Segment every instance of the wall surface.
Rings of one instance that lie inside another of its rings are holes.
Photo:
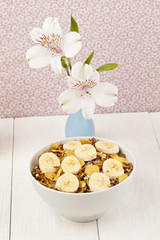
[[[70,26],[70,17],[71,13],[78,23],[83,45],[81,52],[72,60],[72,64],[77,61],[84,61],[93,50],[96,52],[92,61],[92,66],[96,68],[103,64],[111,62],[116,62],[120,64],[116,70],[108,72],[100,73],[101,81],[106,81],[114,84],[119,88],[118,101],[113,107],[108,108],[96,107],[96,113],[117,112],[156,111],[160,111],[160,2],[155,0],[79,0],[56,0],[38,0],[1,0],[0,5],[0,110],[0,117],[17,117],[34,116],[57,115],[63,114],[62,110],[58,103],[57,99],[59,95],[67,86],[65,72],[61,75],[55,75],[50,66],[40,69],[33,69],[29,68],[25,55],[27,50],[34,44],[30,37],[29,32],[33,27],[41,27],[45,18],[49,16],[57,16],[65,33],[69,32]]]

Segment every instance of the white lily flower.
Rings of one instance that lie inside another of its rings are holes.
[[[72,114],[82,109],[82,113],[85,118],[90,120],[93,116],[95,108],[95,104],[105,107],[113,106],[117,99],[118,88],[114,85],[106,82],[100,83],[99,80],[99,73],[95,70],[94,72],[92,66],[85,64],[81,62],[77,62],[72,68],[71,72],[71,76],[66,77],[68,78],[68,79],[67,83],[69,88],[62,92],[58,99],[60,104],[61,104],[63,111],[69,114]]]
[[[33,41],[39,45],[37,45],[32,47],[27,51],[26,56],[27,59],[29,63],[29,66],[33,68],[39,68],[44,67],[50,64],[51,64],[52,68],[55,73],[61,73],[62,69],[61,62],[61,56],[66,56],[64,57],[70,58],[76,55],[80,50],[82,46],[80,34],[76,32],[70,32],[63,36],[61,28],[57,18],[49,17],[45,20],[42,29],[38,28],[33,28],[30,34]]]

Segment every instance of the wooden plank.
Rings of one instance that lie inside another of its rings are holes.
[[[157,113],[150,113],[150,115],[153,126],[157,140],[159,144],[160,147],[160,112]]]
[[[136,169],[136,173],[132,187],[125,197],[123,201],[120,201],[118,205],[98,221],[100,240],[110,240],[119,239],[128,240],[143,239],[147,240],[154,239],[160,239],[160,230],[159,226],[160,220],[160,191],[159,187],[160,177],[160,153],[150,119],[149,114],[147,113],[131,113],[127,114],[111,114],[107,116],[95,116],[95,123],[100,122],[103,128],[97,128],[97,135],[100,137],[106,137],[115,140],[128,147],[133,153],[136,159],[137,164]]]
[[[15,144],[13,171],[13,181],[12,214],[12,225],[11,240],[30,240],[34,239],[42,240],[46,239],[65,240],[71,239],[81,240],[79,239],[88,240],[90,239],[97,240],[98,238],[96,222],[84,224],[70,222],[54,212],[54,210],[41,200],[33,188],[28,173],[28,164],[33,154],[41,147],[56,140],[64,137],[64,128],[66,120],[66,116],[60,117],[41,117],[33,118],[15,119],[15,139],[14,146]]]
[[[10,210],[11,194],[11,190],[12,160],[12,153],[13,133],[13,119],[0,119],[0,239],[4,240],[8,240],[9,238],[10,224]]]

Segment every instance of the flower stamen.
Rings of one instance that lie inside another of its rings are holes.
[[[61,43],[61,39],[60,36],[56,35],[53,35],[52,38],[53,42],[58,45],[62,44]]]
[[[41,39],[40,44],[45,47],[48,47],[49,46],[51,42],[49,38],[50,37],[48,37],[44,35],[45,36],[41,37]]]
[[[92,88],[98,84],[92,80],[87,80],[84,82],[80,82],[79,80],[79,82],[75,84],[73,88],[79,90],[79,91],[86,90],[86,93],[88,93],[87,90],[88,89]]]
[[[53,53],[59,53],[57,54],[62,53],[62,49],[61,44],[62,41],[60,36],[56,35],[52,35],[51,40],[51,41],[48,47],[49,47],[50,51]]]

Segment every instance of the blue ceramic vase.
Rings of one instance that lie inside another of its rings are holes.
[[[69,116],[66,123],[65,132],[66,137],[86,136],[94,136],[95,134],[95,129],[94,124],[92,119],[89,120],[84,118],[82,114],[82,110],[79,111],[73,114],[69,115]]]

